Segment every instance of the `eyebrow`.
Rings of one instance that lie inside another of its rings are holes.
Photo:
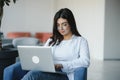
[[[60,24],[68,23],[69,22],[64,22]],[[59,24],[58,22],[57,24]]]

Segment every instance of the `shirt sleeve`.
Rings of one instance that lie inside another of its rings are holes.
[[[79,49],[79,55],[80,57],[74,60],[67,62],[62,62],[62,63],[63,66],[62,71],[68,73],[73,72],[76,68],[81,67],[89,67],[90,63],[90,56],[89,52],[88,43],[86,39],[82,38],[80,42],[80,49],[79,47],[80,51]]]
[[[49,42],[52,40],[49,38],[44,45],[45,46],[49,46]]]

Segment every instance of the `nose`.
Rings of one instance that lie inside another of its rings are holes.
[[[64,30],[63,26],[61,24],[58,28],[58,30]]]
[[[63,30],[63,26],[59,27],[62,29],[59,30]]]

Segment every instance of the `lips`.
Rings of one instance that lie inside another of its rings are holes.
[[[61,31],[61,33],[64,33],[66,31]]]

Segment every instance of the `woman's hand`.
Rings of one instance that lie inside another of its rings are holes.
[[[61,70],[59,69],[63,68],[62,64],[55,64],[55,69],[57,70]]]

